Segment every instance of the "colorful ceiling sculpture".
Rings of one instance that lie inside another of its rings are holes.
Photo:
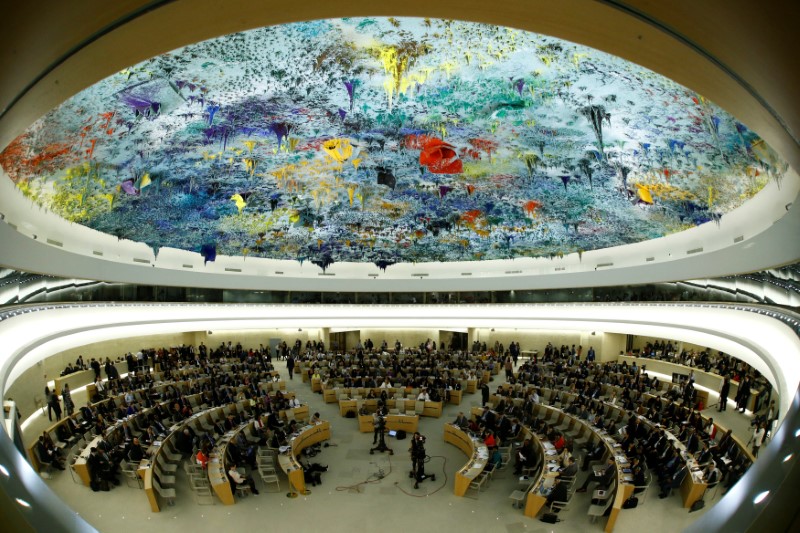
[[[45,116],[4,150],[0,163],[23,194],[67,220],[125,239],[146,243],[156,251],[163,247],[197,251],[208,261],[220,254],[309,261],[324,268],[335,262],[371,262],[383,268],[398,262],[457,261],[557,256],[654,239],[718,219],[756,194],[769,178],[780,179],[787,166],[752,131],[697,94],[645,69],[606,54],[557,39],[506,28],[447,20],[369,18],[315,21],[259,29],[202,42],[138,64],[84,90]]]

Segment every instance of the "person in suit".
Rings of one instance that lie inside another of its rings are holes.
[[[459,412],[458,415],[454,421],[452,424],[461,428],[465,428],[469,426],[469,421],[463,412]]]
[[[494,429],[496,421],[496,415],[490,408],[485,408],[480,418],[479,425],[485,428],[490,429]]]
[[[48,464],[60,470],[65,470],[55,451],[52,447],[48,447],[43,436],[40,436],[35,445],[35,453],[40,463]]]
[[[129,425],[128,425],[127,421],[123,421],[121,428],[123,440],[128,441],[132,441],[134,438],[133,432]]]
[[[489,388],[488,383],[484,383],[481,385],[482,405],[485,406],[489,401],[490,392]]]
[[[576,492],[586,492],[589,483],[594,481],[598,482],[598,488],[605,488],[609,486],[613,480],[616,470],[614,457],[610,455],[603,470],[590,473],[590,474],[582,485]]]
[[[745,412],[749,398],[751,394],[751,381],[749,376],[745,376],[745,378],[741,381],[738,392],[737,397],[737,410],[739,410],[743,413]]]
[[[134,437],[128,451],[128,458],[132,463],[137,464],[144,458],[146,454],[144,449],[142,447],[138,438]]]
[[[567,465],[561,469],[559,473],[559,477],[573,477],[577,475],[578,469],[577,464],[574,458],[570,456],[567,461]]]
[[[685,465],[680,468],[676,469],[674,473],[661,479],[659,483],[662,492],[659,494],[659,498],[666,498],[669,494],[669,490],[679,487],[688,473],[688,469]]]
[[[600,459],[605,451],[605,447],[602,441],[598,440],[592,448],[585,455],[581,466],[581,470],[584,471],[588,470],[588,466],[591,461],[595,461]]]
[[[515,458],[515,464],[514,475],[520,475],[523,469],[533,467],[536,463],[536,458],[534,448],[530,438],[526,438],[521,446],[517,450]]]
[[[694,454],[698,449],[700,444],[700,440],[694,428],[690,426],[688,436],[685,443],[686,448],[689,453]]]
[[[708,443],[704,441],[701,441],[699,450],[696,454],[696,458],[697,462],[700,466],[705,466],[710,463],[712,456]]]
[[[568,489],[568,483],[556,478],[555,485],[552,490],[548,496],[546,501],[546,505],[550,505],[554,502],[567,502],[569,498]],[[559,507],[552,510],[555,512],[559,512],[560,511]]]

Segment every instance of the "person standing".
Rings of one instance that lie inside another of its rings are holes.
[[[92,369],[95,373],[95,379],[99,378],[100,377],[101,367],[99,361],[98,361],[94,358],[92,358],[90,364],[90,365]]]
[[[56,420],[60,422],[62,415],[62,410],[60,404],[58,395],[54,389],[51,393],[47,387],[46,390],[46,394],[49,394],[49,405],[48,414],[51,407],[56,416]]]
[[[293,373],[295,364],[294,355],[291,353],[287,355],[286,361],[287,369],[289,373],[289,378],[293,380]]]
[[[49,422],[50,421],[52,422],[53,405],[52,394],[48,386],[45,386],[44,392],[45,400],[47,406]]]
[[[727,375],[723,380],[720,390],[719,395],[719,402],[718,411],[721,412],[726,410],[728,396],[730,389],[730,379]]]
[[[62,390],[62,397],[64,404],[64,408],[68,416],[72,416],[75,407],[73,402],[71,398],[71,393],[68,384],[65,384]]]
[[[751,386],[750,376],[745,376],[743,380],[740,382],[738,398],[737,409],[744,413],[746,409],[749,398],[751,394],[750,386]]]
[[[752,452],[754,457],[757,457],[759,450],[763,443],[766,434],[764,421],[758,424],[755,430],[752,438],[753,444]]]
[[[484,406],[489,402],[490,390],[488,384],[484,382],[481,386],[482,402],[482,406]]]

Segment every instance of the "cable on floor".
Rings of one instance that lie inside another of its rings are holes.
[[[379,467],[379,473],[369,475],[366,480],[360,482],[353,485],[345,486],[339,486],[335,487],[335,491],[355,491],[360,493],[360,487],[363,485],[379,483],[383,479],[391,475],[392,471],[391,455],[387,456],[389,464],[389,472],[382,475],[382,469]]]

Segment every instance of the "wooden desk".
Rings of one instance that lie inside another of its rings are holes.
[[[439,418],[442,414],[442,406],[443,402],[426,401],[424,404],[423,415],[424,416]]]
[[[211,485],[216,495],[224,505],[234,505],[235,501],[229,478],[228,477],[225,462],[227,447],[240,432],[246,429],[252,429],[253,425],[253,421],[242,425],[235,430],[231,431],[220,437],[220,445],[218,445],[218,450],[210,455],[207,467],[207,474]]]
[[[604,529],[605,533],[610,533],[612,532],[619,514],[625,501],[633,494],[634,488],[633,484],[621,484],[617,483],[616,492],[614,500],[608,520]]]
[[[673,444],[680,455],[689,471],[681,484],[681,491],[684,508],[691,508],[695,501],[701,499],[704,494],[708,484],[703,480],[703,476],[702,472],[694,457],[686,451],[685,445],[678,440],[671,432],[664,428],[665,435]],[[653,424],[645,418],[640,416],[639,418],[645,421],[653,430]],[[692,472],[693,468],[698,472]]]
[[[211,453],[207,467],[207,474],[212,488],[217,496],[224,505],[233,505],[235,502],[232,492],[229,480],[225,471],[224,462],[224,454],[218,453]]]
[[[463,391],[461,390],[452,390],[447,392],[449,392],[449,403],[455,405],[460,405],[462,398]]]
[[[456,426],[449,424],[445,424],[444,431],[444,441],[454,445],[464,452],[470,460],[463,467],[456,472],[454,490],[456,496],[464,496],[470,484],[485,468],[489,458],[488,453],[488,448],[480,441],[471,437],[465,432]]]
[[[418,430],[419,416],[415,415],[400,415],[390,414],[386,416],[386,428],[390,430],[404,430],[408,434],[412,434]],[[363,433],[369,433],[374,431],[374,423],[372,415],[361,415],[358,417],[359,427],[359,431]]]
[[[289,453],[280,454],[278,458],[279,465],[287,476],[292,486],[301,494],[306,494],[304,475],[302,467],[297,459],[297,455],[301,453],[303,449],[319,442],[329,439],[331,434],[330,425],[329,421],[322,421],[320,424],[304,427],[297,436],[291,439]]]
[[[71,390],[93,383],[95,375],[94,370],[90,369],[72,373],[64,376],[60,376],[54,379],[54,389],[60,397],[64,385],[68,384]]]
[[[328,388],[323,390],[323,398],[326,403],[334,403],[338,401],[337,390],[332,388]]]
[[[160,512],[160,506],[158,500],[158,494],[153,485],[153,471],[157,464],[156,462],[159,456],[168,444],[174,452],[175,451],[171,444],[177,436],[188,425],[199,420],[202,417],[207,415],[210,411],[223,409],[224,408],[214,408],[196,413],[185,420],[169,428],[170,433],[163,438],[158,446],[150,445],[147,452],[151,454],[147,462],[142,461],[136,473],[143,479],[143,489],[153,512]],[[197,397],[198,395],[187,396],[187,399]]]
[[[345,417],[348,411],[352,411],[357,413],[358,408],[357,404],[357,400],[339,400],[340,415]]]
[[[312,378],[311,381],[311,386],[312,392],[318,392],[322,390],[321,382],[321,378]]]
[[[692,472],[691,469],[684,479],[681,485],[681,492],[684,508],[691,508],[694,503],[703,497],[708,485],[702,478],[702,472]]]
[[[85,486],[90,486],[91,477],[89,471],[87,463],[91,450],[91,448],[96,447],[102,439],[102,436],[96,436],[93,440],[88,443],[83,450],[72,466],[73,470],[82,481]]]
[[[293,415],[295,420],[301,420],[308,421],[310,417],[310,410],[308,404],[304,404],[299,407],[294,408]],[[287,414],[287,422],[288,420],[288,416]]]
[[[477,379],[468,379],[467,381],[466,392],[469,393],[475,393],[477,389],[477,385],[478,381]]]
[[[546,467],[547,462],[547,458],[544,445],[537,435],[525,427],[526,437],[530,438],[538,456],[542,457],[542,466],[533,482],[531,490],[527,493],[524,514],[531,518],[535,518],[546,504],[547,496],[541,492],[546,478],[550,478],[555,477],[556,473],[550,473]]]

